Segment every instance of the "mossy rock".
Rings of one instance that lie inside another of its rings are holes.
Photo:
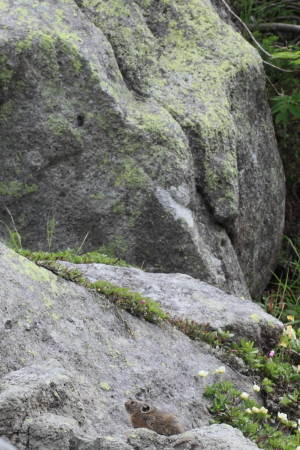
[[[278,255],[284,212],[284,179],[266,99],[262,64],[257,52],[237,33],[219,18],[209,1],[153,0],[122,1],[68,0],[36,2],[1,0],[0,5],[1,45],[0,72],[0,191],[1,199],[0,220],[11,225],[5,205],[9,208],[25,246],[34,250],[47,249],[47,218],[56,218],[52,243],[53,251],[79,246],[88,232],[85,251],[99,248],[149,270],[186,273],[234,294],[257,296],[265,286]]]

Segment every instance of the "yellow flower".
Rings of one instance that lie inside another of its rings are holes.
[[[289,315],[288,314],[287,319],[290,321],[294,321],[295,320],[294,317],[295,316]]]
[[[246,413],[251,414],[252,414],[252,410],[249,408],[248,407],[245,411]]]
[[[285,347],[287,347],[287,343],[283,342],[279,342],[281,343],[278,345]]]
[[[217,370],[216,368],[216,373],[222,374],[225,373],[225,369],[226,370],[224,366],[220,366]]]
[[[249,396],[249,394],[245,392],[244,392],[239,396],[243,399],[247,399]]]
[[[269,413],[268,412],[268,409],[267,409],[263,407],[261,407],[260,409],[260,413],[261,412],[265,414]]]
[[[287,325],[285,329],[283,334],[288,336],[291,339],[295,340],[297,339],[296,335],[295,330],[294,330],[292,325]]]
[[[198,375],[201,377],[206,377],[208,374],[208,372],[203,370],[200,370]]]
[[[256,407],[252,407],[252,411],[255,413],[259,413],[260,411],[260,409]]]

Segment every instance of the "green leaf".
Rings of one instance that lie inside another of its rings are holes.
[[[296,93],[294,94],[290,97],[294,100],[299,101],[300,99],[300,93]]]
[[[271,109],[271,111],[273,114],[279,111],[284,112],[286,111],[287,107],[286,103],[285,105],[274,105]]]
[[[283,112],[282,122],[283,120],[283,125],[285,129],[287,128],[288,116],[287,110],[284,114]]]
[[[284,103],[291,97],[287,95],[281,95],[283,96],[278,96],[271,98],[271,100],[276,102],[277,103],[282,102]]]
[[[290,104],[288,109],[289,109],[290,112],[296,117],[300,119],[300,106],[298,107],[294,105]]]
[[[275,122],[276,124],[280,123],[283,119],[284,113],[280,112],[282,113],[277,114],[276,119],[275,117]]]
[[[273,57],[273,59],[285,59],[294,60],[293,62],[298,64],[299,63],[300,65],[300,52],[294,52],[286,51],[284,52],[280,52],[272,55]]]

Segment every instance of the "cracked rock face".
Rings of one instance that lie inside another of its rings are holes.
[[[179,436],[169,438],[136,430],[125,437],[124,432],[132,427],[123,403],[130,397],[147,401],[159,408],[179,416],[188,434],[181,435],[181,448],[189,450],[199,441],[201,433],[192,429],[208,425],[209,418],[203,393],[205,385],[221,380],[215,369],[225,364],[210,353],[201,343],[193,341],[172,327],[161,327],[145,322],[117,308],[102,296],[59,278],[50,272],[21,257],[0,244],[0,270],[1,278],[0,301],[0,435],[21,450],[77,450],[151,448],[178,448]],[[235,389],[248,393],[254,398],[260,398],[253,392],[251,379],[227,367],[221,379],[231,381]],[[200,369],[210,373],[204,380],[198,376]]]
[[[52,250],[79,246],[89,231],[86,251],[100,247],[150,271],[181,272],[212,284],[230,293],[246,297],[259,295],[267,283],[278,254],[284,214],[284,179],[266,99],[263,70],[259,55],[232,28],[221,20],[208,0],[158,2],[153,0],[109,0],[105,1],[81,0],[31,2],[24,0],[2,0],[0,7],[0,192],[1,198],[0,219],[10,226],[9,209],[26,246],[32,249],[46,249],[50,230],[55,221]]]

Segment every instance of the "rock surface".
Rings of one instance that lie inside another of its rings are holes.
[[[239,450],[254,450],[259,448],[254,443],[244,437],[240,431],[227,425],[212,425],[212,426],[199,429],[195,429],[183,434],[176,436],[167,437],[158,435],[148,430],[130,430],[126,432],[128,441],[134,449],[145,450],[155,449],[158,450],[180,449],[185,450],[199,449],[204,450],[226,450],[230,449]]]
[[[188,274],[238,296],[258,296],[266,285],[278,254],[284,216],[284,179],[266,99],[262,64],[257,52],[237,33],[220,19],[208,0],[158,2],[154,0],[96,0],[51,0],[32,2],[25,0],[1,0],[0,5],[0,192],[1,198],[0,219],[11,227],[6,205],[12,215],[26,246],[32,249],[47,249],[46,224],[48,217],[48,238],[55,220],[53,250],[78,246],[90,230],[87,250],[106,245],[106,252],[113,252],[134,264],[143,264],[150,271],[179,272]]]
[[[0,405],[0,434],[21,450],[54,450],[58,442],[63,442],[62,449],[105,448],[117,449],[138,448],[132,441],[122,447],[122,433],[128,429],[130,422],[123,403],[130,397],[151,401],[156,406],[180,416],[187,431],[208,424],[208,416],[202,395],[205,384],[217,381],[220,376],[214,372],[222,363],[198,343],[192,341],[171,327],[162,328],[145,322],[115,307],[102,296],[59,278],[50,272],[21,257],[0,244],[0,270],[1,278],[0,301]],[[230,380],[236,389],[252,393],[251,380],[228,368],[222,378]],[[166,442],[171,445],[172,441],[164,441],[159,437],[146,435],[148,441]],[[202,368],[210,373],[204,381],[197,375]],[[191,444],[186,443],[182,448],[191,448]],[[103,441],[106,446],[101,447]]]
[[[0,450],[15,450],[15,447],[14,447],[7,442],[2,439],[1,438],[0,436]]]
[[[187,275],[179,274],[158,274],[148,273],[136,268],[128,268],[98,264],[74,264],[61,260],[62,265],[80,270],[85,278],[92,282],[99,280],[106,280],[118,286],[128,288],[134,292],[138,292],[154,301],[158,302],[165,312],[169,312],[171,317],[178,318],[188,318],[203,326],[210,324],[211,330],[216,330],[220,327],[224,330],[229,330],[234,333],[234,341],[239,342],[242,338],[255,342],[255,345],[265,349],[271,349],[279,339],[283,331],[283,324],[273,316],[267,313],[256,304],[248,300],[228,295],[216,288]]]

